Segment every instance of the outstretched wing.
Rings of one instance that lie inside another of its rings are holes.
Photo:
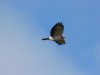
[[[51,33],[50,33],[52,37],[55,36],[62,36],[63,30],[64,32],[64,27],[62,23],[60,22],[58,22],[58,24],[57,22],[51,30]]]
[[[59,45],[65,44],[65,40],[63,39],[58,40],[54,41]]]

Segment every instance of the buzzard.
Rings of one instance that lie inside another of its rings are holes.
[[[65,36],[64,38],[62,34],[64,30],[64,25],[60,22],[56,23],[52,28],[50,34],[51,36],[48,38],[42,38],[42,40],[50,40],[55,42],[59,45],[65,44],[65,39],[64,41]]]
[[[62,34],[64,30],[64,25],[60,22],[56,23],[52,28],[50,34],[51,36],[48,38],[42,38],[42,40],[50,40],[55,42],[59,45],[65,44],[65,39],[64,41],[65,36],[64,38]]]

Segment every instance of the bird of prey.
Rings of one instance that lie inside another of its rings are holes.
[[[64,30],[64,25],[60,22],[56,23],[52,28],[50,34],[51,36],[48,38],[42,38],[42,40],[50,40],[55,42],[59,45],[65,44],[65,39],[64,41],[65,36],[64,38],[62,34]]]

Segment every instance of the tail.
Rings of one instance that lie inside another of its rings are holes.
[[[42,38],[42,40],[49,40],[49,38]]]

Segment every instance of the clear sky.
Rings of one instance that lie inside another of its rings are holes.
[[[17,0],[16,1],[8,0],[10,1],[2,0],[0,2],[0,75],[100,75],[100,0]],[[64,35],[67,36],[66,40],[66,44],[61,46],[58,45],[54,42],[41,40],[41,38],[45,37],[49,37],[51,28],[53,27],[55,23],[59,21],[63,23],[65,27]]]

